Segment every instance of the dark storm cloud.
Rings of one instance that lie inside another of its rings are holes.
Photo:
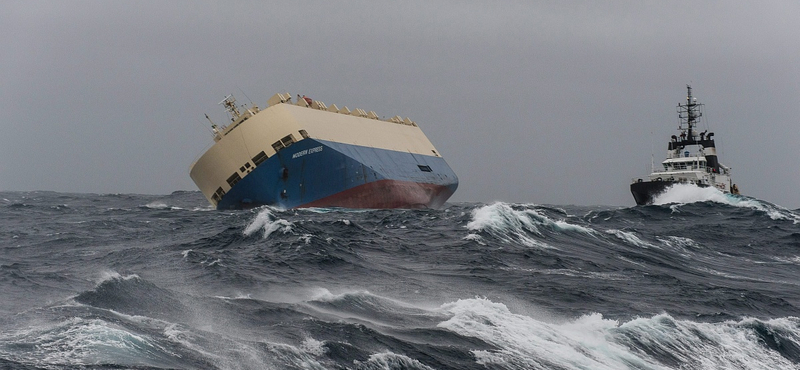
[[[187,167],[211,142],[202,113],[222,122],[225,116],[216,104],[226,93],[262,105],[276,91],[305,94],[326,102],[373,110],[384,116],[403,115],[416,120],[459,176],[462,184],[452,201],[504,201],[561,204],[633,204],[627,182],[649,172],[651,152],[659,162],[677,125],[674,106],[685,97],[685,84],[692,83],[697,98],[706,105],[706,120],[721,146],[721,160],[734,169],[734,179],[746,194],[793,208],[800,206],[797,120],[800,115],[800,45],[795,24],[800,7],[796,2],[586,2],[260,2],[22,2],[0,4],[0,45],[2,49],[0,118],[6,128],[0,151],[0,190],[161,193],[193,188]]]

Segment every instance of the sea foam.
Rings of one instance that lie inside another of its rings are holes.
[[[792,359],[794,349],[800,348],[800,336],[797,331],[800,318],[781,318],[764,321],[752,318],[714,323],[706,323],[675,319],[667,314],[635,319],[625,322],[603,318],[599,313],[588,314],[563,323],[544,322],[531,317],[510,312],[505,305],[482,298],[460,300],[443,305],[439,308],[452,316],[437,326],[462,335],[478,338],[496,346],[496,350],[478,350],[472,351],[478,362],[489,367],[540,369],[560,368],[569,369],[692,369],[797,369]]]
[[[387,351],[387,352],[370,355],[369,359],[365,361],[354,361],[355,369],[362,370],[385,370],[398,369],[421,370],[434,370],[434,369],[421,363],[417,360],[408,357],[404,355],[392,353]]]
[[[608,369],[621,369],[635,364],[635,368],[666,369],[651,359],[632,353],[624,346],[609,340],[607,334],[609,330],[618,326],[618,321],[605,319],[599,314],[584,316],[574,321],[563,324],[546,323],[527,316],[513,313],[503,304],[483,298],[461,300],[443,305],[440,309],[453,315],[450,319],[440,323],[439,327],[452,331],[461,335],[475,337],[496,346],[498,350],[477,350],[473,352],[478,362],[487,366],[496,365],[512,368],[543,369],[559,368]]]
[[[285,234],[292,232],[293,223],[283,219],[279,219],[275,217],[271,209],[264,207],[248,225],[244,231],[244,235],[249,236],[260,229],[264,230],[263,238],[266,239],[274,232],[279,231]]]
[[[545,236],[541,230],[551,230],[558,233],[565,233],[576,232],[588,235],[594,235],[595,231],[589,228],[569,223],[563,220],[554,220],[534,209],[529,206],[515,207],[507,203],[498,202],[473,209],[471,213],[471,219],[465,227],[472,232],[485,232],[503,241],[520,243],[526,246],[553,249],[558,249],[539,239]]]
[[[655,197],[653,204],[657,205],[680,204],[684,204],[709,201],[728,205],[736,207],[748,208],[764,212],[773,220],[789,220],[794,222],[795,224],[800,223],[800,216],[794,212],[785,208],[770,203],[739,195],[729,194],[724,193],[713,187],[709,187],[701,188],[697,186],[689,184],[676,184],[666,189],[666,191]]]

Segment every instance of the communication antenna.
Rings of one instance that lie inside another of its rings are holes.
[[[247,98],[250,103],[251,107],[253,104],[253,102],[242,89],[237,86],[237,90],[238,88],[240,92]]]
[[[218,127],[210,118],[206,113],[205,115],[206,119],[211,123],[212,131],[215,141],[221,140],[222,136],[222,135]]]
[[[654,163],[654,149],[653,142],[654,132],[651,127],[651,138],[650,142],[651,146],[651,173],[654,172],[655,172]]]
[[[654,161],[654,155],[651,150],[651,173],[655,172]]]
[[[207,114],[205,114],[205,118],[211,123],[211,126],[213,130],[215,133],[219,132],[218,127],[210,118]]]
[[[200,124],[203,128],[207,130],[212,131],[212,134],[216,133],[211,129],[208,129],[210,128],[201,122],[203,121],[197,120],[198,124]]]

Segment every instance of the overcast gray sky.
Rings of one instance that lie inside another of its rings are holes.
[[[544,204],[633,205],[629,180],[649,174],[652,153],[657,163],[665,157],[667,140],[677,129],[676,105],[685,99],[685,84],[691,84],[700,102],[705,103],[705,122],[715,132],[721,161],[734,169],[733,178],[743,193],[793,209],[800,207],[800,1],[256,1],[4,1],[0,4],[0,158],[0,190],[50,190],[66,192],[167,194],[175,190],[196,190],[187,172],[190,165],[212,142],[203,113],[222,123],[226,114],[217,104],[227,93],[262,106],[276,91],[307,95],[330,104],[376,111],[380,116],[409,116],[419,124],[459,177],[461,185],[451,201],[506,201]]]

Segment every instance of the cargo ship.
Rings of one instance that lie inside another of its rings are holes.
[[[681,183],[695,185],[699,187],[714,187],[724,193],[739,194],[739,188],[731,181],[731,169],[719,162],[714,139],[714,133],[706,131],[700,132],[697,128],[697,121],[702,115],[701,109],[703,104],[697,103],[697,99],[692,96],[692,87],[687,85],[688,93],[686,103],[678,105],[677,109],[680,122],[678,129],[680,135],[672,135],[668,145],[667,157],[661,164],[661,168],[653,168],[647,179],[633,178],[630,188],[637,205],[643,205],[652,204],[655,198],[673,185]]]
[[[218,126],[205,115],[211,124],[214,142],[190,167],[190,176],[209,202],[218,209],[241,209],[268,205],[286,209],[308,207],[381,208],[439,208],[458,188],[458,178],[414,120],[397,116],[382,120],[375,112],[330,105],[299,95],[294,103],[290,93],[277,93],[268,100],[266,108],[260,109],[256,104],[238,105],[230,94],[221,102],[231,119],[225,126]]]

